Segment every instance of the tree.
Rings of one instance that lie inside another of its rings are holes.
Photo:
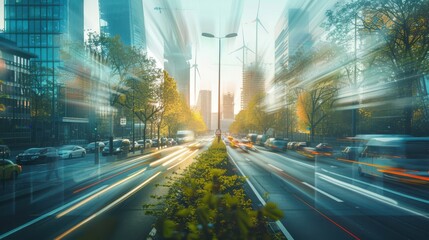
[[[264,103],[265,95],[266,94],[258,94],[254,96],[254,97],[249,103],[248,107],[247,118],[248,123],[251,127],[252,130],[260,132],[265,134],[269,128],[272,128],[274,124],[274,119],[270,114],[266,112]]]
[[[402,121],[402,132],[408,134],[413,133],[413,120],[414,112],[418,111],[415,98],[422,90],[420,84],[423,75],[428,73],[429,60],[428,56],[429,48],[429,2],[426,0],[406,0],[402,1],[392,0],[381,0],[377,1],[365,0],[357,0],[350,2],[336,4],[333,10],[327,11],[327,27],[330,31],[330,36],[334,41],[344,44],[348,41],[347,36],[350,29],[355,28],[359,29],[360,38],[374,45],[368,55],[373,65],[386,69],[387,65],[389,71],[394,73],[388,80],[395,82],[397,91],[397,96],[407,103],[403,106]]]

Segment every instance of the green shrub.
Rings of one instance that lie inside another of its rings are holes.
[[[251,201],[246,195],[243,188],[246,178],[233,174],[227,155],[226,148],[223,142],[215,140],[209,149],[197,157],[195,162],[190,165],[182,174],[175,178],[171,178],[166,187],[170,187],[167,195],[161,196],[154,196],[159,202],[153,205],[144,205],[147,214],[158,216],[157,228],[165,239],[272,239],[273,236],[269,235],[266,227],[268,220],[277,220],[283,217],[282,211],[277,208],[275,204],[271,203],[255,211],[251,206]]]

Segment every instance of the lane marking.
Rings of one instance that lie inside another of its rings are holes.
[[[287,239],[292,240],[294,239],[287,229],[285,227],[281,221],[278,220],[275,222],[276,224],[282,232],[284,236],[286,236]],[[263,205],[267,205],[265,201],[247,177],[246,177],[246,181],[247,183],[255,194],[256,196]],[[227,153],[229,157],[237,168],[242,176],[246,176],[243,171],[241,170],[236,162],[229,153]]]
[[[363,181],[352,178],[326,170],[322,168],[321,170],[325,172],[329,173],[336,176],[340,177],[356,182],[360,183],[364,185],[370,186],[384,191],[394,194],[407,198],[424,203],[429,204],[429,200],[424,199],[412,196],[405,194],[392,190],[382,187],[368,183],[367,183]]]
[[[31,225],[46,218],[56,214],[57,213],[63,210],[76,203],[81,201],[86,198],[106,188],[109,185],[105,185],[75,200],[64,205],[45,214],[22,225],[1,235],[0,234],[0,239],[6,238],[7,237]]]
[[[325,191],[319,189],[305,182],[301,182],[305,185],[315,190],[315,191],[319,191],[318,192],[323,194],[328,197],[338,202],[344,202],[344,201],[330,194],[325,192]]]
[[[147,184],[158,176],[162,172],[157,172],[157,173],[124,195],[92,215],[79,223],[65,232],[59,236],[54,239],[58,240],[63,238],[77,229],[95,218],[105,212],[109,210],[118,204],[125,200],[133,194],[138,191],[145,185]]]
[[[424,218],[429,219],[429,216],[426,215],[422,213],[400,206],[396,200],[380,195],[359,187],[341,181],[323,174],[317,173],[316,173],[319,177],[320,178],[328,182],[341,187],[360,194],[365,196],[376,200],[386,204],[414,214],[420,216]]]
[[[273,168],[278,171],[283,172],[283,170],[271,164],[268,164],[268,167],[269,165],[272,169]]]

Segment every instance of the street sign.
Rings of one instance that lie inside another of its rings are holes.
[[[126,124],[126,118],[124,117],[122,118],[120,118],[120,124],[121,126],[125,126]]]
[[[217,135],[215,136],[220,136],[221,134],[221,130],[219,129],[217,129],[215,133]]]

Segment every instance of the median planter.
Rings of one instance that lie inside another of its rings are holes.
[[[274,221],[280,219],[283,214],[274,204],[270,203],[257,210],[252,209],[251,201],[246,195],[243,188],[246,179],[235,174],[228,160],[225,146],[223,142],[214,141],[209,149],[197,157],[195,162],[190,165],[182,174],[170,179],[169,184],[160,187],[169,187],[168,194],[161,196],[152,196],[157,200],[157,204],[144,205],[147,214],[154,215],[159,218],[156,224],[157,236],[166,239],[274,239],[279,236],[271,235],[268,230],[268,221]]]

